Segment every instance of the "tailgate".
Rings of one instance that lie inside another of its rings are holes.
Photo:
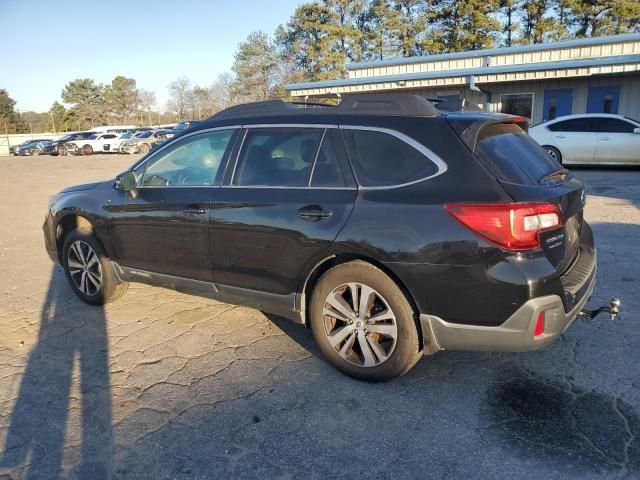
[[[541,245],[548,259],[556,268],[558,272],[563,273],[570,266],[578,251],[580,234],[583,222],[583,212],[585,201],[585,186],[577,177],[571,176],[560,184],[552,186],[529,186],[512,183],[500,180],[499,182],[514,201],[523,202],[553,202],[560,208],[563,220],[563,227],[547,231],[540,233]]]
[[[583,210],[585,202],[585,188],[583,182],[566,170],[521,129],[517,122],[502,121],[484,124],[479,130],[474,150],[476,156],[489,172],[493,174],[510,197],[516,202],[550,202],[557,205],[562,215],[562,227],[540,233],[541,246],[550,261],[561,274],[569,267],[578,250],[580,234],[583,222]]]

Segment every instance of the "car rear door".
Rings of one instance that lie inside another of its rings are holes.
[[[590,163],[594,161],[597,142],[597,133],[592,118],[588,117],[578,117],[551,123],[547,127],[551,133],[553,143],[561,152],[563,163]]]
[[[595,161],[601,163],[609,163],[636,164],[640,163],[640,134],[633,133],[638,126],[626,120],[609,117],[595,117],[594,120],[598,131],[597,146]]]
[[[233,156],[238,160],[227,169],[224,183],[213,203],[210,234],[214,263],[214,281],[219,288],[235,287],[284,296],[285,300],[296,291],[302,272],[324,252],[333,241],[351,213],[357,193],[353,179],[345,168],[346,159],[342,141],[337,129],[320,126],[263,126],[247,127],[241,142],[242,146]]]

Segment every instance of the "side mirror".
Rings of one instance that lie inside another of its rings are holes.
[[[126,171],[116,177],[116,188],[120,190],[127,191],[133,191],[137,189],[136,179],[132,171]]]
[[[635,129],[634,127],[633,133],[636,134],[640,134],[640,127],[636,127]]]

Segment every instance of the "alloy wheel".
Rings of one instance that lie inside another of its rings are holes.
[[[347,283],[339,286],[330,292],[326,299],[323,307],[324,327],[324,332],[330,344],[344,360],[355,365],[363,367],[372,367],[380,365],[388,359],[395,348],[398,335],[396,318],[388,303],[381,294],[369,286],[359,283]]]
[[[84,294],[88,296],[95,296],[100,292],[102,285],[102,271],[98,256],[92,247],[87,243],[78,239],[70,245],[67,257],[67,263],[70,275],[76,287]]]
[[[548,154],[555,160],[558,160],[557,155],[555,151],[556,150],[550,149],[545,149]]]

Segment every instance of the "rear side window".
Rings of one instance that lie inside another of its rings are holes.
[[[519,127],[512,123],[499,123],[486,126],[479,133],[475,152],[484,165],[488,167],[499,179],[514,183],[526,185],[537,185],[542,178],[562,169],[561,165],[553,159],[530,137]]]
[[[594,119],[596,123],[598,132],[607,133],[634,133],[635,125],[625,121],[613,118],[607,118],[602,117]]]
[[[330,130],[327,130],[323,138],[322,143],[314,164],[310,185],[316,187],[345,187],[345,181],[340,167],[334,140]]]
[[[249,130],[246,135],[236,168],[233,181],[233,185],[246,186],[272,186],[303,187],[308,185],[312,168],[324,130],[316,128],[259,128]]]
[[[595,126],[591,118],[585,118],[578,118],[562,121],[549,125],[548,129],[552,131],[563,132],[596,132]]]
[[[361,186],[369,187],[401,185],[407,183],[434,175],[438,170],[438,166],[417,149],[399,138],[388,133],[370,130],[357,130],[345,129],[343,133],[348,153],[358,181]]]

